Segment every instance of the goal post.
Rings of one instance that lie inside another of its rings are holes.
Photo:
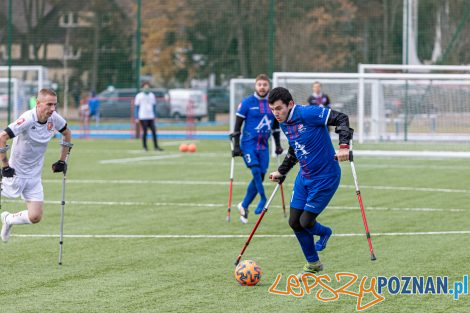
[[[8,96],[8,86],[9,82],[8,78],[0,78],[0,111],[7,111],[9,102],[12,104],[12,116],[13,120],[17,119],[23,110],[23,103],[26,101],[24,91],[22,87],[21,80],[14,78],[10,79],[12,101],[9,101]]]
[[[470,140],[470,84],[470,76],[468,67],[452,66],[444,69],[439,66],[426,67],[408,66],[407,70],[415,70],[415,73],[397,73],[398,69],[393,66],[381,70],[375,69],[376,72],[348,73],[298,73],[278,72],[273,75],[273,87],[282,86],[290,90],[296,103],[302,104],[306,102],[306,98],[311,92],[311,86],[316,80],[321,83],[323,92],[329,95],[331,102],[331,108],[349,114],[351,126],[356,129],[357,138],[360,143],[366,141],[403,140],[426,141],[449,141]]]
[[[6,86],[6,90],[0,90],[0,95],[6,95],[8,98],[8,77],[7,79],[9,69],[11,69],[11,80],[13,88],[12,91],[12,118],[15,119],[24,111],[28,108],[29,98],[36,95],[39,90],[46,87],[49,83],[48,78],[48,72],[46,67],[42,66],[0,66],[0,88],[4,88],[1,86]]]
[[[230,108],[229,112],[230,116],[229,123],[229,131],[233,132],[235,124],[236,113],[238,106],[244,98],[254,93],[255,78],[237,78],[230,80]]]
[[[358,69],[359,78],[358,113],[358,138],[360,143],[366,140],[383,140],[466,141],[470,140],[470,66],[426,65],[359,64]],[[371,82],[377,92],[375,97],[370,100],[366,94],[366,82]],[[372,115],[368,118],[367,112],[369,106]]]
[[[272,88],[281,86],[290,90],[296,103],[305,105],[308,97],[312,92],[312,84],[316,81],[321,82],[322,92],[330,97],[332,109],[348,114],[351,126],[355,129],[357,142],[400,141],[470,141],[470,66],[407,65],[377,65],[359,64],[359,73],[319,73],[277,72],[273,73]],[[231,79],[230,131],[233,130],[237,106],[243,98],[254,92],[254,78],[248,79]]]

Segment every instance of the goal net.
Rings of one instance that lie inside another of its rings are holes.
[[[360,129],[361,141],[365,140],[460,141],[470,141],[470,66],[403,65],[364,64],[359,66],[359,79],[358,112],[358,120]],[[369,99],[367,93],[367,85],[371,85],[373,97]]]
[[[351,127],[355,129],[355,139],[360,142],[373,141],[470,141],[470,66],[414,66],[392,65],[359,65],[359,73],[299,73],[277,72],[273,74],[272,87],[282,86],[290,90],[296,103],[306,104],[314,82],[320,82],[323,93],[329,96],[332,109],[348,114]],[[254,79],[232,79],[231,84],[231,101],[230,130],[233,130],[236,109],[241,100],[252,93],[254,89]]]
[[[29,108],[28,104],[31,97],[36,97],[38,90],[47,86],[50,84],[47,80],[47,69],[42,66],[11,66],[11,81],[10,79],[11,101],[11,119],[14,120],[26,110]],[[0,117],[4,124],[7,122],[8,103],[10,102],[8,99],[8,66],[0,66]]]
[[[388,69],[386,64],[382,70],[376,65],[372,66],[373,72],[365,65],[360,65],[360,73],[274,73],[273,86],[282,86],[289,89],[297,103],[305,103],[315,81],[319,81],[322,86],[322,92],[329,95],[332,108],[345,113],[349,115],[351,125],[356,131],[355,137],[359,142],[392,140],[401,141],[413,140],[436,141],[457,141],[470,139],[470,82],[469,67],[453,66],[449,67],[439,66],[389,66],[393,69]]]

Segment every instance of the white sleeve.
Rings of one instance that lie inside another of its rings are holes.
[[[52,115],[52,119],[54,127],[57,131],[59,131],[63,129],[66,125],[67,123],[65,119],[56,112],[55,111]]]
[[[140,93],[138,93],[135,98],[134,103],[135,106],[139,106],[140,104],[140,97],[141,99]]]
[[[29,129],[30,126],[34,121],[33,117],[30,111],[26,111],[28,112],[23,113],[17,120],[8,125],[8,127],[12,132],[15,137],[25,130]]]

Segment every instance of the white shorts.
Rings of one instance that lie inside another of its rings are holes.
[[[3,177],[2,182],[2,196],[10,198],[16,198],[20,197],[26,201],[44,201],[44,194],[43,189],[42,182],[40,177],[34,178],[20,178],[15,176],[13,177]]]

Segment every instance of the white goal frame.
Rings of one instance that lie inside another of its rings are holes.
[[[470,66],[412,66],[391,65],[384,67],[380,67],[380,65],[374,65],[369,68],[417,70],[421,73],[315,73],[279,72],[273,73],[273,87],[284,86],[287,79],[290,82],[312,81],[316,80],[325,81],[333,79],[337,81],[342,80],[345,82],[357,81],[358,85],[357,124],[356,137],[361,144],[365,139],[365,95],[365,84],[371,84],[371,116],[370,120],[372,135],[368,140],[379,140],[383,125],[383,108],[380,107],[379,94],[379,86],[378,82],[387,80],[394,81],[402,80],[407,81],[423,81],[454,82],[461,84],[470,85],[470,74],[453,74],[425,73],[425,71],[435,70],[446,71],[470,71]],[[470,140],[470,136],[460,136],[460,138],[453,136],[452,138],[458,140]],[[441,138],[434,137],[433,140],[449,140],[449,137],[444,136]],[[363,65],[362,69],[368,69],[367,65]],[[424,138],[421,140],[430,140],[430,138]]]

